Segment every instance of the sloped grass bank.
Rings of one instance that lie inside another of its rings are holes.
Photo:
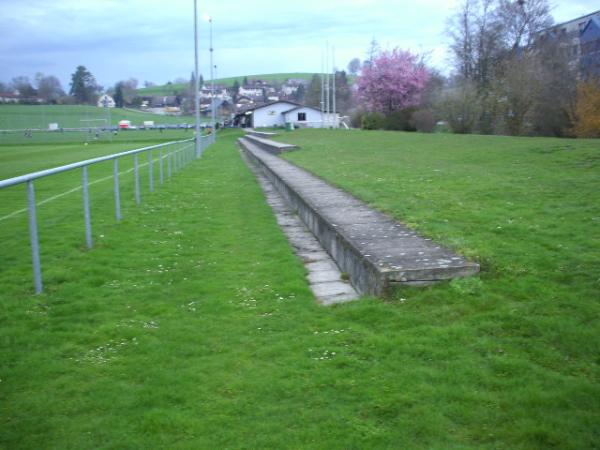
[[[140,209],[128,205],[123,223],[115,225],[110,217],[112,192],[95,193],[96,216],[105,218],[94,225],[97,248],[90,252],[82,251],[81,223],[75,223],[80,208],[60,212],[74,223],[56,224],[55,233],[66,245],[45,267],[47,293],[38,297],[30,296],[28,249],[11,255],[11,266],[2,265],[0,312],[0,445],[9,448],[441,448],[445,449],[486,448],[593,448],[598,441],[599,406],[596,304],[591,284],[581,291],[576,283],[548,286],[540,293],[524,277],[492,270],[478,281],[455,283],[419,290],[409,290],[392,302],[368,299],[332,308],[317,307],[304,279],[304,270],[281,233],[251,173],[245,168],[229,135],[149,197]],[[306,142],[294,158],[314,156]],[[462,235],[449,224],[446,236]],[[44,248],[53,245],[49,234]]]

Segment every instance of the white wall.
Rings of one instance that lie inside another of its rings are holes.
[[[243,87],[240,87],[238,91],[238,95],[242,95],[251,97],[262,96],[263,94],[263,90],[259,88],[249,88],[247,89]]]
[[[330,128],[328,127],[339,128],[339,117],[336,113],[325,114],[318,110],[307,107],[303,107],[294,110],[286,114],[284,122],[292,122],[296,128]],[[298,121],[298,113],[306,113],[306,121]]]
[[[253,114],[253,124],[254,128],[284,126],[285,124],[283,113],[297,106],[286,102],[280,102],[275,104],[256,109]]]

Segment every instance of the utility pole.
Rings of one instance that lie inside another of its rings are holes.
[[[211,142],[215,143],[216,139],[216,122],[215,99],[214,69],[213,56],[214,51],[213,44],[213,24],[212,17],[208,16],[208,20],[210,27],[210,55],[211,77],[211,126],[212,130],[211,135]]]
[[[332,46],[332,62],[333,84],[332,83],[333,90],[333,94],[332,98],[333,102],[333,111],[334,117],[333,124],[334,128],[338,128],[337,122],[336,95],[336,78],[335,55],[335,46]]]
[[[330,91],[329,68],[329,43],[327,40],[325,49],[326,57],[326,88],[325,92],[326,96],[326,106],[325,111],[327,128],[329,127],[330,115]]]
[[[320,73],[321,81],[320,104],[321,110],[321,127],[324,127],[324,111],[325,105],[324,100],[325,102],[324,83],[325,83],[324,79],[325,75],[324,76],[325,71],[324,62],[324,57],[323,48],[321,51],[321,75]]]
[[[194,38],[195,60],[195,84],[194,88],[195,92],[195,123],[196,143],[195,141],[196,157],[199,158],[202,156],[202,151],[200,123],[200,113],[199,84],[199,76],[198,53],[198,28],[197,5],[197,0],[194,0]]]

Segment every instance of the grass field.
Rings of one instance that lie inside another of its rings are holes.
[[[250,80],[252,79],[282,83],[291,78],[300,79],[311,80],[314,74],[312,73],[307,73],[301,72],[299,73],[285,73],[265,74],[249,75],[245,76]],[[171,84],[138,89],[138,95],[173,95],[184,92],[188,88],[188,84]],[[236,77],[231,77],[215,79],[215,83],[221,84],[232,87],[236,80],[237,80],[240,85],[243,84],[244,75]],[[204,83],[210,83],[207,78]]]
[[[46,294],[33,296],[24,216],[1,221],[0,288],[0,448],[231,448],[584,449],[597,447],[600,437],[599,338],[599,142],[326,130],[289,132],[281,137],[304,148],[286,156],[482,263],[482,276],[422,289],[409,289],[390,300],[367,299],[333,308],[317,307],[304,278],[304,268],[292,253],[254,179],[240,159],[234,144],[235,132],[225,132],[217,144],[153,194],[143,192],[144,204],[135,208],[130,185],[124,187],[124,222],[113,221],[110,182],[92,187],[92,212],[96,249],[85,252],[80,194],[39,208]],[[41,146],[22,151],[5,147],[1,151],[22,156],[11,171],[30,170],[46,157]],[[40,189],[60,189],[77,185],[77,176]],[[2,200],[3,207],[21,208],[23,196]],[[66,149],[51,162],[67,162],[75,156]],[[88,151],[110,151],[99,144]]]
[[[104,108],[82,105],[0,105],[0,130],[6,130],[34,128],[48,130],[48,123],[58,123],[58,127],[65,128],[96,127],[108,125],[103,119],[107,118]],[[157,124],[176,124],[194,121],[192,116],[162,116],[154,114],[138,112],[119,108],[110,108],[111,123],[114,127],[121,120],[130,120],[133,125],[141,126],[145,120],[152,120]]]

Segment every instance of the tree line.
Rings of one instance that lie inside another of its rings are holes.
[[[464,0],[448,21],[446,33],[449,39],[452,58],[452,75],[444,76],[427,67],[426,59],[401,50],[381,51],[375,40],[371,42],[364,63],[354,58],[348,65],[349,72],[358,74],[353,124],[367,128],[376,128],[431,131],[440,123],[455,133],[561,136],[600,136],[600,84],[598,80],[583,78],[569,53],[572,49],[567,36],[539,33],[554,24],[548,0]]]

